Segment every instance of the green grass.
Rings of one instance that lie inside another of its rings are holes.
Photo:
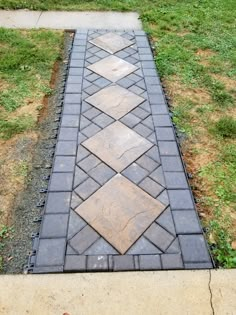
[[[236,138],[236,120],[232,117],[227,116],[223,116],[216,122],[212,130],[214,132],[215,136],[219,136],[225,138]]]
[[[40,30],[34,31],[26,31],[12,30],[0,28],[0,56],[1,60],[0,67],[0,138],[4,139],[8,139],[15,135],[33,127],[36,118],[29,115],[11,118],[10,114],[20,107],[25,106],[30,106],[34,102],[40,102],[43,96],[52,93],[49,84],[53,65],[60,55],[60,50],[62,43],[62,32]]]
[[[208,187],[202,198],[202,207],[207,209],[208,216],[203,222],[210,227],[214,242],[209,236],[209,242],[214,244],[213,254],[220,265],[226,267],[236,267],[235,252],[230,244],[236,239],[235,204],[235,171],[236,167],[235,128],[235,120],[229,117],[235,116],[235,99],[236,91],[235,84],[227,85],[228,80],[236,80],[236,30],[235,26],[236,10],[236,2],[232,0],[132,0],[35,0],[0,0],[0,8],[15,9],[25,8],[36,10],[104,10],[139,11],[145,29],[153,39],[156,52],[156,62],[160,74],[173,94],[172,100],[174,120],[180,130],[188,135],[188,150],[198,155],[199,159],[203,156],[205,152],[209,152],[211,159],[195,176],[201,180],[201,185]],[[19,103],[17,99],[9,97],[6,91],[7,96],[3,95],[4,107],[8,110],[16,108]],[[186,92],[178,94],[173,86],[176,81],[184,86]],[[25,67],[18,73],[27,73],[32,65],[24,62]],[[12,57],[14,61],[9,61],[9,66],[19,65],[18,58]],[[19,88],[19,97],[25,93],[24,85]],[[202,91],[209,97],[200,98]],[[28,60],[34,60],[34,56],[30,56]]]

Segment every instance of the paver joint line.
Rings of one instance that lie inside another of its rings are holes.
[[[175,269],[195,269],[212,268],[212,263],[195,208],[194,202],[176,141],[175,132],[170,119],[165,97],[161,88],[147,37],[143,31],[77,30],[72,48],[64,99],[64,106],[56,151],[45,209],[45,213],[40,232],[33,273],[69,271],[113,271]]]

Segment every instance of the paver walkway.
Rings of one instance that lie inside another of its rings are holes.
[[[143,31],[79,31],[75,34],[65,91],[63,111],[53,167],[36,256],[32,258],[34,273],[72,271],[104,271],[213,268],[195,209],[194,204],[180,156],[168,110],[147,37]]]

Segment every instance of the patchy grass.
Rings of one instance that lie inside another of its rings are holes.
[[[1,258],[1,249],[3,249],[4,241],[11,233],[11,220],[13,204],[18,193],[23,189],[27,182],[28,173],[31,169],[32,153],[38,138],[37,125],[38,119],[40,115],[40,110],[45,106],[45,96],[51,94],[52,90],[50,82],[53,66],[60,57],[60,53],[63,41],[63,32],[54,31],[38,30],[27,31],[6,29],[0,28],[0,129],[0,202],[1,206],[0,217],[0,269],[3,262],[3,258]]]
[[[175,122],[180,130],[185,133],[188,137],[183,146],[184,157],[188,167],[188,171],[193,174],[194,178],[191,182],[195,195],[198,200],[197,207],[203,223],[210,228],[208,239],[217,262],[220,266],[229,267],[235,267],[236,245],[235,182],[236,157],[235,150],[235,121],[226,117],[236,117],[235,101],[236,89],[235,79],[236,75],[236,37],[235,28],[236,2],[232,0],[191,0],[95,0],[54,0],[0,0],[0,8],[16,9],[21,8],[48,10],[52,9],[57,10],[114,10],[127,11],[131,10],[139,12],[146,31],[151,35],[156,52],[156,61],[161,77],[165,81],[168,92],[171,96]],[[5,101],[6,108],[11,108],[15,106],[13,101]],[[23,86],[20,93],[25,94]]]
[[[5,140],[9,139],[16,134],[18,134],[30,129],[31,128],[34,126],[34,122],[31,116],[21,116],[11,120],[4,120],[0,119],[0,138],[5,139]]]

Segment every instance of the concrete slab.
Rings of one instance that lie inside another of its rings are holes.
[[[0,27],[13,28],[39,28],[62,29],[75,29],[79,28],[84,29],[92,28],[101,29],[113,29],[140,30],[142,27],[138,14],[133,12],[124,13],[118,12],[90,12],[86,11],[82,12],[50,11],[47,12],[23,10],[11,11],[0,10]]]
[[[214,310],[214,315],[232,315],[236,314],[236,289],[235,285],[236,281],[236,269],[232,270],[219,270],[212,272],[211,270],[211,278],[210,287],[212,294],[212,302]]]
[[[212,314],[212,309],[210,303],[210,293],[208,285],[209,281],[209,271],[162,271],[164,272],[114,273],[74,274],[32,275],[2,276],[0,283],[0,315],[31,314],[38,315],[45,314],[49,315],[61,314],[112,315],[138,315],[171,314],[182,315],[186,314],[197,315],[205,315]],[[220,303],[223,303],[222,298]]]
[[[30,11],[22,10],[10,11],[0,10],[0,27],[11,28],[35,28],[36,26],[41,13],[40,11]]]

